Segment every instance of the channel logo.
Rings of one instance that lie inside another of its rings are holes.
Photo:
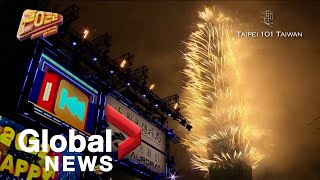
[[[67,81],[61,78],[57,75],[52,73],[47,72],[44,77],[41,88],[39,97],[38,98],[37,105],[50,112],[60,119],[78,129],[83,130],[85,127],[88,108],[89,100],[88,96],[76,87]]]

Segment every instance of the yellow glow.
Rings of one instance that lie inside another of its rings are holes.
[[[178,103],[175,103],[173,108],[176,109],[178,108]]]
[[[120,65],[121,68],[124,68],[127,62],[126,60],[123,60]]]
[[[191,156],[191,162],[194,168],[198,170],[208,172],[210,168],[221,168],[230,165],[239,160],[244,162],[254,169],[264,157],[253,145],[251,138],[254,137],[252,129],[247,122],[247,110],[245,105],[238,90],[240,77],[237,62],[232,51],[232,39],[230,36],[231,26],[229,25],[230,19],[226,17],[221,13],[216,13],[205,7],[205,11],[199,12],[199,17],[201,20],[197,25],[197,30],[191,33],[186,43],[186,50],[183,55],[186,62],[186,67],[182,72],[189,78],[184,87],[186,96],[181,100],[185,110],[184,114],[192,122],[193,126],[192,133],[186,135],[183,142]]]
[[[149,88],[151,90],[153,90],[155,86],[155,84],[151,84]]]
[[[83,38],[86,39],[89,33],[89,30],[87,29],[85,29],[83,33]]]

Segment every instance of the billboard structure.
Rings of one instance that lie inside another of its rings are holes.
[[[45,39],[40,37],[30,63],[19,102],[18,111],[27,121],[21,122],[26,128],[31,120],[38,129],[44,128],[55,134],[63,134],[69,129],[76,129],[77,133],[86,136],[101,133],[106,125],[106,105],[108,104],[122,114],[128,121],[132,121],[141,128],[141,145],[118,162],[115,157],[114,165],[125,168],[128,172],[144,178],[168,175],[169,142],[178,142],[179,138],[165,124],[167,118],[171,117],[187,127],[189,122],[180,114],[178,109],[172,107],[173,100],[177,104],[177,99],[169,97],[162,99],[152,92],[146,86],[147,71],[145,67],[128,72],[127,67],[119,66],[118,61],[113,61],[103,52],[108,52],[110,37],[105,34],[93,41],[94,43],[79,38],[70,32],[62,31],[55,36]],[[118,145],[128,137],[117,128],[109,124],[109,128],[113,129],[113,152],[118,151]],[[132,62],[132,57],[129,53],[117,59],[128,63],[128,67]],[[123,100],[133,100],[129,107]],[[123,94],[118,97],[117,93]],[[142,112],[147,114],[140,114]]]
[[[19,103],[19,112],[25,117],[31,120],[38,122],[46,128],[52,129],[54,134],[64,128],[68,129],[72,128],[76,130],[78,134],[86,136],[98,133],[101,121],[106,121],[106,116],[105,106],[108,104],[141,128],[142,135],[141,136],[142,142],[140,146],[128,154],[123,160],[115,161],[115,165],[118,164],[120,168],[124,164],[130,168],[135,163],[137,171],[129,171],[140,174],[147,169],[146,175],[153,174],[149,177],[156,175],[165,175],[167,171],[167,134],[120,101],[111,96],[113,91],[109,89],[99,89],[99,84],[88,84],[92,81],[81,76],[72,70],[72,66],[68,66],[68,62],[71,58],[67,56],[61,51],[53,47],[51,43],[44,39],[40,38],[29,67],[21,97]],[[113,131],[113,154],[116,154],[118,145],[127,138],[126,134],[122,132],[117,128],[109,124],[109,128]],[[30,111],[29,105],[33,105]]]
[[[33,59],[30,65],[28,75],[26,81],[29,81],[29,88],[25,88],[23,94],[25,97],[24,99],[34,107],[34,113],[39,115],[61,126],[78,130],[78,133],[84,135],[89,135],[94,133],[96,124],[98,117],[98,111],[97,107],[99,98],[99,92],[76,75],[69,69],[67,67],[60,64],[61,60],[60,58],[68,58],[61,55],[59,56],[51,50],[45,47],[43,47]]]
[[[114,165],[124,169],[128,172],[144,179],[168,175],[173,163],[169,159],[169,142],[178,143],[180,138],[166,124],[168,118],[177,121],[189,131],[192,127],[189,121],[179,113],[177,94],[162,99],[147,87],[148,70],[145,66],[132,70],[133,56],[130,52],[112,60],[108,54],[111,43],[111,35],[105,33],[93,40],[89,41],[71,28],[70,23],[79,17],[79,8],[73,4],[60,13],[65,21],[57,34],[48,38],[40,37],[30,63],[17,109],[24,119],[18,122],[25,126],[39,129],[44,128],[53,134],[65,134],[68,129],[75,129],[80,134],[84,136],[101,133],[108,125],[106,107],[112,107],[124,115],[123,119],[133,122],[141,128],[142,144],[123,159],[113,161]],[[118,129],[110,125],[109,127],[114,131],[113,136],[114,145],[113,150],[117,151],[118,144],[126,139],[126,135]],[[92,177],[89,172],[88,176],[84,175],[86,180]],[[129,105],[124,102],[130,101]]]

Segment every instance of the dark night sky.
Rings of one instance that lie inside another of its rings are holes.
[[[252,31],[271,30],[260,23],[261,12],[267,9],[271,10],[275,13],[273,30],[292,31],[303,31],[304,37],[300,39],[238,39],[240,44],[234,49],[240,65],[241,75],[241,88],[250,110],[249,117],[257,127],[270,131],[272,135],[271,139],[274,145],[273,152],[268,154],[267,158],[255,172],[255,180],[320,179],[320,147],[319,142],[320,132],[316,130],[317,124],[307,126],[308,122],[320,115],[320,48],[319,43],[320,26],[319,22],[320,12],[320,3],[303,3],[276,1],[241,1],[218,1],[214,3],[207,1],[203,2],[197,1],[156,2],[138,1],[77,1],[55,0],[50,3],[49,8],[53,11],[60,11],[72,3],[76,3],[80,8],[80,17],[73,26],[80,31],[88,27],[91,31],[89,40],[108,31],[112,36],[111,57],[117,57],[130,50],[135,56],[134,60],[135,68],[145,64],[149,69],[150,81],[156,84],[156,92],[162,97],[168,96],[175,93],[182,93],[181,85],[184,78],[180,71],[185,67],[180,50],[184,50],[183,42],[194,28],[197,20],[197,11],[202,10],[204,5],[211,6],[216,4],[216,9],[237,20],[237,24],[233,25],[235,30]],[[173,145],[172,150],[177,162],[177,170],[185,180],[203,177],[191,172],[184,149],[179,145]],[[3,60],[3,67],[18,71],[24,68],[18,69],[8,62]],[[15,32],[10,34],[15,36],[18,24],[11,23],[11,30]],[[15,89],[20,86],[10,83],[8,88]],[[19,18],[23,10],[17,10],[15,16]],[[188,131],[184,129],[177,132],[182,135]],[[14,80],[16,84],[20,84],[19,80]],[[5,77],[3,82],[10,82]],[[176,127],[176,123],[171,126]],[[2,72],[2,76],[6,75]]]

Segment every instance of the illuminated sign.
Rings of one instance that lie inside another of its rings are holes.
[[[85,120],[87,113],[87,106],[89,102],[88,96],[83,93],[77,88],[65,80],[60,80],[58,75],[50,73],[46,73],[43,81],[40,93],[37,104],[49,111],[55,113],[60,119],[64,119],[67,123],[79,129],[84,129],[85,125]]]
[[[60,153],[53,152],[48,146],[49,152],[38,151],[40,152],[32,152],[28,153],[23,151],[22,150],[18,142],[19,137],[22,131],[27,128],[20,125],[15,122],[0,116],[0,173],[1,179],[31,179],[56,180],[63,179],[67,175],[74,178],[70,179],[77,180],[80,175],[80,170],[78,160],[75,164],[75,171],[71,172],[62,172],[64,171],[55,172],[52,168],[47,171],[45,169],[45,157],[48,156],[52,157],[57,156],[61,164],[59,168],[60,170],[63,166],[62,160],[63,156],[70,155],[70,152],[65,151]],[[28,140],[38,140],[38,138],[32,137],[25,137],[24,140],[26,146]],[[81,153],[74,153],[71,155],[77,156],[81,156]],[[27,145],[31,147],[33,145]]]
[[[40,63],[35,73],[35,78],[32,87],[31,93],[29,97],[29,102],[33,103],[35,107],[35,113],[45,117],[53,121],[76,129],[87,134],[88,135],[93,133],[95,128],[95,124],[97,117],[98,91],[86,83],[45,54],[42,54],[40,58]]]
[[[34,10],[26,9],[28,10],[25,10],[22,16],[17,34],[17,38],[21,41],[29,38],[33,39],[37,38],[41,36],[45,38],[46,37],[56,34],[58,31],[58,26],[63,24],[63,19],[62,15],[55,13],[42,11]]]
[[[109,95],[106,97],[107,107],[110,106],[115,109],[124,116],[127,120],[132,122],[136,124],[141,130],[141,144],[127,155],[125,157],[137,163],[143,164],[145,166],[149,169],[157,173],[161,174],[166,172],[166,137],[165,133],[143,118],[135,112],[122,103],[116,99]],[[113,141],[113,149],[114,151],[118,150],[121,143],[125,141],[128,137],[126,133],[115,126],[111,122],[108,128],[112,129],[113,135],[112,139]],[[108,117],[108,110],[107,112],[106,112]]]

